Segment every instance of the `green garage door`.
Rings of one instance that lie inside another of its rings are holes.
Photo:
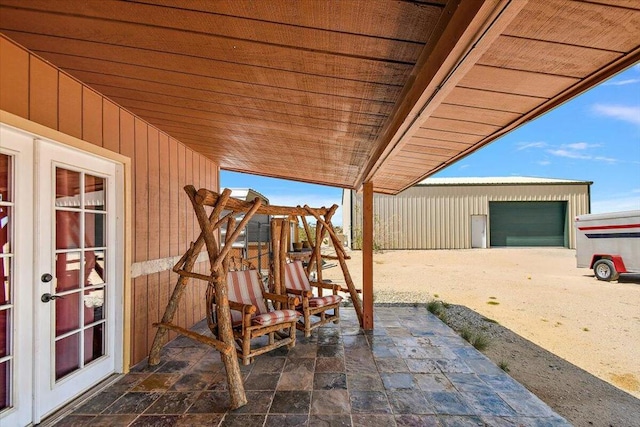
[[[492,247],[517,246],[567,246],[566,231],[566,202],[490,202],[489,206],[490,214],[490,243]]]

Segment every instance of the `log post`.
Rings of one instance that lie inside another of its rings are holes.
[[[279,258],[280,250],[280,235],[279,222],[275,219],[271,219],[271,241],[272,257],[271,261],[272,275],[272,280],[273,280],[271,292],[278,294],[281,294],[280,286],[281,280],[281,274]]]
[[[171,324],[180,301],[184,293],[185,288],[189,281],[189,277],[180,275],[177,282],[160,323],[167,324]],[[189,249],[176,265],[174,269],[175,272],[179,264],[183,263],[179,268],[187,272],[191,272],[197,260],[200,251],[205,242],[204,237],[205,232],[202,230],[195,243],[191,244]],[[158,328],[152,344],[148,360],[149,366],[157,366],[160,362],[160,352],[167,334],[168,328]],[[208,223],[215,220],[223,210],[224,205],[230,196],[231,191],[226,189],[217,201],[213,211],[210,215]],[[186,185],[185,190],[188,194],[195,194],[195,187]]]
[[[363,321],[362,326],[364,330],[372,330],[374,326],[373,321],[373,248],[374,244],[373,227],[373,182],[365,182],[363,185],[363,245],[362,249],[363,265],[363,287],[362,291],[363,303]]]
[[[227,256],[231,245],[227,244],[222,251],[218,252],[218,245],[211,228],[212,224],[208,219],[203,205],[196,203],[195,192],[190,188],[187,192],[191,201],[204,237],[211,264],[211,273],[215,290],[217,321],[217,331],[219,335],[219,340],[230,346],[235,347],[231,321],[226,280],[226,272],[223,267],[221,258]],[[221,358],[224,364],[227,375],[227,381],[229,389],[231,409],[236,409],[245,405],[247,401],[236,353],[228,354],[221,353]],[[232,232],[228,226],[227,231],[227,241],[237,238],[237,229]],[[229,223],[234,224],[234,218],[230,216]],[[259,206],[260,202],[255,203]]]
[[[290,227],[289,218],[281,219],[280,238],[280,242],[278,263],[281,274],[280,275],[280,282],[276,286],[277,292],[275,293],[282,295],[286,295],[285,284],[285,277],[284,277],[286,265],[286,261],[289,244],[288,245]]]
[[[316,242],[313,254],[315,255],[315,260],[316,280],[318,283],[322,283],[322,258],[321,249],[322,241],[324,237],[324,226],[320,223],[316,222],[316,234],[315,238]],[[323,287],[318,287],[318,296],[322,296],[323,291]],[[310,262],[310,268],[311,266],[311,260]]]
[[[347,266],[346,261],[345,252],[342,250],[336,250],[337,257],[351,298],[361,326],[363,328],[363,310],[361,301]],[[334,231],[331,222],[326,222],[316,213],[310,209],[306,209],[308,213],[316,218],[317,222],[326,224],[326,229],[329,233],[334,244],[334,248],[337,245],[341,245],[341,243]]]
[[[317,220],[316,227],[316,232],[319,228],[323,228],[318,226],[318,222],[326,227],[326,222],[330,220],[339,206],[334,205],[329,209],[321,209],[327,212],[323,215],[325,215],[326,221],[323,221],[322,220],[322,214],[315,210],[305,205],[303,209],[309,214],[313,216]],[[313,248],[313,250],[309,264],[307,267],[307,273],[309,274],[316,263],[317,254],[321,254],[321,245],[316,244]],[[329,228],[323,230],[320,236],[320,242],[324,239],[325,235]],[[316,241],[318,241],[318,237],[316,235]]]

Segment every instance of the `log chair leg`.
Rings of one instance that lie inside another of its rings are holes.
[[[294,347],[296,342],[296,326],[297,320],[293,320],[295,321],[292,321],[289,330],[289,335],[290,341],[288,345],[287,343],[287,348],[290,349]]]
[[[245,333],[243,337],[242,350],[242,361],[245,366],[250,364],[251,362],[251,358],[249,357],[251,349],[251,334],[249,333]]]
[[[310,316],[311,316],[307,307],[304,311],[304,329],[305,337],[307,338],[311,336],[311,323]]]

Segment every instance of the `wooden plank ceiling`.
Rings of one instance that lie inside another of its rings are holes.
[[[306,0],[233,1],[177,0],[100,1],[0,0],[0,31],[154,125],[217,162],[224,169],[356,189],[365,181],[373,181],[374,191],[395,194],[640,59],[640,3],[635,0],[532,0],[328,1]]]

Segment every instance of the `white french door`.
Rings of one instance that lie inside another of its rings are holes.
[[[119,165],[111,161],[3,126],[1,144],[5,151],[8,173],[6,193],[18,195],[9,207],[16,224],[9,231],[16,246],[10,256],[13,268],[7,278],[12,296],[6,316],[10,325],[5,331],[5,346],[11,350],[5,385],[5,401],[0,413],[0,425],[24,425],[37,422],[114,372],[121,371],[122,352],[122,263],[121,212],[122,177]],[[16,245],[29,240],[33,242],[32,250]],[[28,157],[33,155],[30,170]],[[10,151],[10,143],[18,147]]]

